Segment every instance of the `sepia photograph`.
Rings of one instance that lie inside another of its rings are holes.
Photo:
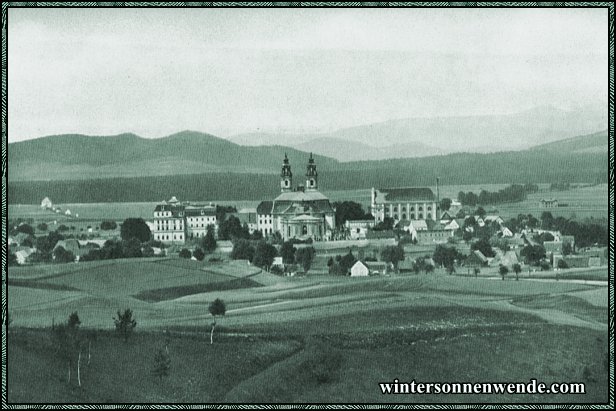
[[[252,409],[283,406],[308,408],[375,407],[422,408],[523,407],[614,408],[614,154],[614,3],[308,3],[80,3],[6,2],[2,12],[2,405],[14,409],[35,406],[116,408],[121,405],[166,408],[192,406]]]

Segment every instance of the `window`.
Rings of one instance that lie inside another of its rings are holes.
[[[406,220],[406,214],[402,214],[402,219]]]
[[[423,207],[421,205],[418,209],[419,211],[423,211]]]
[[[396,214],[394,214],[394,219],[397,220],[398,219],[398,215]]]
[[[419,217],[417,218],[422,219],[423,218],[423,214],[421,213],[419,213]]]

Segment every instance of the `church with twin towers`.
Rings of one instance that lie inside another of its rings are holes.
[[[318,175],[316,163],[311,152],[307,163],[304,184],[293,186],[293,175],[290,162],[286,154],[284,158],[280,175],[280,193],[273,201],[262,201],[257,208],[257,229],[267,236],[279,232],[284,240],[293,239],[306,240],[310,238],[315,241],[329,240],[333,238],[335,227],[335,211],[328,198],[318,191]]]

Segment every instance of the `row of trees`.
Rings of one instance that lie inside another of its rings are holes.
[[[291,241],[284,242],[280,248],[280,253],[274,245],[270,244],[263,240],[255,241],[243,239],[237,239],[234,243],[230,256],[233,259],[241,259],[248,260],[254,265],[269,271],[272,267],[273,262],[275,257],[281,256],[284,264],[297,264],[301,266],[306,273],[309,270],[315,255],[315,251],[313,247],[308,247],[296,248]]]
[[[524,185],[515,184],[495,192],[490,192],[485,190],[481,190],[479,195],[474,194],[476,193],[470,191],[466,193],[460,191],[458,194],[458,199],[462,205],[474,206],[478,204],[493,204],[515,202],[523,201],[526,197],[528,193],[533,193],[538,191],[538,185],[529,183]]]

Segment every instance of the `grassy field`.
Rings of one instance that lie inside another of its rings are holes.
[[[559,281],[496,280],[438,274],[356,278],[321,275],[282,278],[236,262],[198,262],[170,258],[123,260],[17,268],[9,270],[8,304],[11,322],[8,338],[8,402],[343,402],[419,402],[598,402],[607,400],[607,286]],[[489,381],[579,381],[587,383],[585,396],[490,395],[476,396],[435,395],[382,396],[377,383],[394,380],[482,382]],[[57,354],[50,327],[63,321],[74,311],[78,311],[84,332],[95,331],[90,365],[82,367],[82,388],[66,382],[67,366]],[[123,308],[132,308],[137,324],[135,335],[125,343],[115,335],[112,317]],[[167,341],[171,361],[170,376],[160,379],[152,375],[155,354]],[[227,314],[219,319],[212,346],[208,343],[212,318],[206,307],[216,297],[226,301]]]

